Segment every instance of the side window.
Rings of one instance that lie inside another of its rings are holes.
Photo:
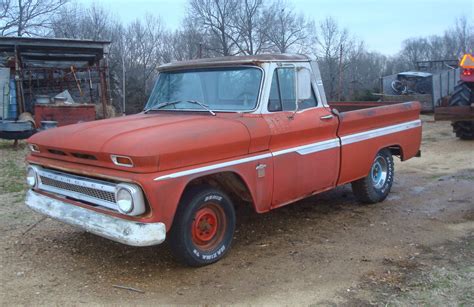
[[[294,67],[285,67],[283,68],[277,68],[274,72],[270,91],[270,95],[268,103],[268,109],[270,112],[283,111],[294,111],[296,107],[296,94],[295,83],[296,73]],[[311,97],[312,98],[299,102],[299,110],[302,110],[316,106],[317,102],[313,90]]]
[[[315,96],[315,94],[313,90],[311,90],[311,98],[306,100],[300,101],[299,104],[299,110],[302,110],[310,108],[318,106],[317,105],[317,100]]]
[[[280,97],[278,79],[277,70],[275,70],[273,74],[271,87],[270,91],[270,95],[268,103],[268,110],[271,112],[282,111],[282,107]]]
[[[296,77],[294,68],[290,67],[286,68],[280,68],[276,70],[277,72],[279,82],[280,94],[281,102],[283,111],[294,111],[296,107],[296,102],[295,104],[296,98],[295,79]]]

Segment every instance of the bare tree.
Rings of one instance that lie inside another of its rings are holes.
[[[313,31],[311,23],[307,21],[303,16],[297,16],[289,5],[289,4],[281,0],[278,0],[266,9],[264,13],[264,21],[268,26],[266,29],[265,36],[277,52],[284,53],[291,51],[292,47],[306,45],[309,41],[312,30]]]
[[[466,16],[462,16],[456,20],[454,30],[452,31],[456,41],[457,41],[458,51],[457,49],[458,56],[469,52],[473,52],[474,44],[474,26],[468,22]]]
[[[67,0],[2,0],[2,7],[7,7],[5,16],[0,21],[0,36],[10,36],[14,35],[19,36],[33,36],[44,35],[46,31],[50,29],[51,25],[52,16],[65,4]]]
[[[167,60],[171,61],[172,59],[177,60],[186,60],[211,56],[208,48],[204,48],[206,43],[208,43],[208,39],[205,34],[199,30],[199,25],[196,24],[196,20],[189,18],[184,21],[181,29],[177,30],[171,35],[169,40],[171,49],[170,51],[171,55],[171,59],[165,59],[165,63]]]
[[[329,17],[319,23],[314,52],[320,65],[328,96],[333,99],[336,98],[340,99],[345,87],[344,80],[344,72],[348,69],[349,65],[365,51],[361,42],[358,42],[350,36],[348,30],[340,27],[333,18]]]
[[[408,39],[403,42],[403,48],[401,54],[403,60],[409,63],[411,68],[416,68],[417,62],[421,61],[430,60],[429,55],[430,45],[428,39],[424,38],[414,38],[412,39]]]
[[[453,27],[445,31],[443,35],[436,35],[428,37],[412,38],[408,39],[403,42],[402,50],[399,54],[388,61],[388,65],[393,73],[404,70],[417,68],[417,62],[428,60],[457,60],[465,53],[473,52],[474,44],[474,31],[473,24],[470,24],[465,17],[457,18]]]
[[[88,38],[88,34],[83,31],[85,20],[85,9],[81,6],[79,6],[76,1],[75,3],[61,7],[58,12],[58,16],[53,17],[51,24],[52,31],[52,35],[57,38],[63,38],[84,39]]]
[[[190,0],[190,9],[187,16],[193,16],[202,29],[209,37],[210,41],[206,47],[220,55],[226,56],[236,54],[235,49],[236,42],[239,40],[239,34],[232,25],[232,20],[237,10],[239,4],[238,0]]]
[[[141,110],[146,102],[147,94],[153,85],[152,82],[157,72],[157,68],[163,61],[166,51],[163,47],[167,45],[167,39],[169,36],[160,19],[147,14],[144,20],[137,20],[131,23],[127,28],[124,34],[124,55],[127,74],[127,100],[131,103],[127,104],[131,111],[137,111]]]
[[[0,20],[2,20],[7,17],[7,13],[8,13],[11,2],[11,0],[0,0]]]
[[[74,3],[73,5],[63,6],[59,11],[58,17],[52,18],[52,25],[53,35],[56,37],[60,37],[80,39],[103,40],[111,39],[113,26],[116,21],[111,16],[109,11],[102,7],[96,4],[92,4],[89,8],[85,8]]]
[[[101,6],[99,6],[96,4],[92,4],[86,11],[83,32],[88,34],[88,38],[94,40],[103,40],[111,37],[112,17],[111,19],[110,11]]]
[[[235,42],[240,52],[244,54],[252,55],[260,53],[268,47],[268,38],[266,34],[268,30],[269,25],[263,21],[263,8],[264,10],[263,0],[242,0],[234,17],[234,24],[231,26],[235,27],[239,35],[239,40]]]

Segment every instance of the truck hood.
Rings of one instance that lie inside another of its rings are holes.
[[[249,132],[245,125],[231,116],[220,115],[214,116],[192,113],[187,114],[167,112],[149,114],[140,114],[111,119],[94,121],[51,129],[35,134],[27,141],[31,144],[36,144],[41,152],[32,154],[48,158],[119,169],[124,169],[134,172],[152,172],[199,164],[244,155],[249,152],[250,137]],[[113,164],[110,157],[111,154],[130,157],[133,161],[135,167],[129,168]]]

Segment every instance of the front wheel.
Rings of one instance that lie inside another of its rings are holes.
[[[183,197],[178,207],[170,233],[169,240],[169,245],[174,256],[181,262],[188,265],[197,267],[207,265],[216,262],[222,258],[230,248],[233,238],[235,227],[235,214],[234,207],[229,197],[224,193],[218,190],[208,186],[196,186],[188,190]]]
[[[370,204],[380,202],[386,198],[390,191],[393,183],[394,173],[394,164],[391,152],[387,149],[383,149],[378,152],[371,167],[369,174],[365,177],[356,181],[352,182],[352,189],[354,194],[359,201]]]

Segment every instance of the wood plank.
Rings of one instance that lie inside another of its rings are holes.
[[[451,107],[439,107],[435,108],[435,121],[441,121],[445,120],[450,121],[462,121],[466,120],[467,121],[474,120],[474,108],[471,106],[455,106]]]

